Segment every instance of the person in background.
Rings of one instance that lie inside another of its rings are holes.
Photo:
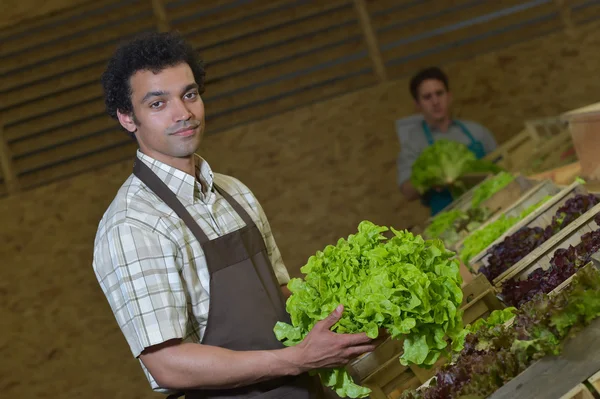
[[[202,98],[204,86],[204,67],[195,50],[176,33],[151,33],[119,46],[101,78],[107,112],[136,140],[139,147],[133,159],[133,171],[125,181],[99,223],[93,254],[93,271],[134,357],[138,359],[152,389],[174,397],[246,399],[250,397],[304,399],[320,397],[324,392],[317,376],[311,377],[308,372],[314,369],[345,366],[352,359],[375,348],[375,343],[364,334],[336,334],[330,329],[341,317],[343,309],[341,305],[315,326],[301,343],[287,348],[276,338],[273,328],[278,321],[291,322],[285,306],[289,276],[261,205],[248,187],[235,178],[214,172],[208,162],[197,154],[205,127],[204,104]]]
[[[481,125],[473,121],[454,119],[451,114],[452,96],[446,74],[439,67],[429,67],[418,72],[410,81],[410,92],[421,114],[396,121],[396,130],[401,146],[397,164],[398,168],[398,181],[402,194],[410,201],[421,199],[422,203],[430,208],[432,216],[438,213],[453,201],[450,191],[444,187],[438,187],[422,195],[413,187],[410,181],[412,166],[423,150],[433,144],[436,140],[445,139],[463,143],[480,159],[494,150],[497,146],[496,140],[490,131]]]

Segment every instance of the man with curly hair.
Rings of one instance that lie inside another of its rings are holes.
[[[301,343],[293,347],[284,347],[274,335],[273,328],[278,321],[291,322],[284,306],[289,276],[261,205],[249,189],[236,178],[213,172],[207,161],[197,154],[205,127],[203,95],[205,75],[202,62],[194,50],[176,33],[154,33],[141,36],[118,47],[101,78],[107,111],[138,143],[132,174],[125,181],[100,221],[94,245],[93,269],[120,328],[133,354],[139,361],[153,390],[176,397],[197,398],[234,398],[267,397],[312,398],[322,395],[321,384],[307,373],[313,369],[345,366],[352,358],[375,349],[366,334],[335,334],[330,329],[342,315],[342,305],[316,326]]]

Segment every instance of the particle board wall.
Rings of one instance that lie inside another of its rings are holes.
[[[119,163],[109,167],[0,200],[0,252],[4,275],[0,282],[1,318],[5,327],[0,330],[0,347],[3,361],[0,365],[0,391],[3,397],[44,398],[141,398],[162,397],[150,393],[142,373],[120,334],[91,270],[91,251],[98,221],[119,186],[130,172],[130,163]],[[407,80],[398,80],[207,137],[201,152],[217,171],[234,175],[249,185],[263,203],[290,272],[295,275],[311,253],[355,231],[356,225],[364,219],[401,228],[422,220],[428,214],[420,205],[403,203],[396,186],[396,158],[399,147],[393,127],[394,120],[412,113],[412,105],[407,95]],[[447,67],[460,116],[481,121],[503,141],[520,131],[524,119],[550,115],[598,101],[600,81],[596,78],[600,43],[599,23],[593,23],[575,39],[557,34],[451,65]]]

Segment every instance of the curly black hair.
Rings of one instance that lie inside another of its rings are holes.
[[[421,84],[426,80],[434,79],[442,82],[447,90],[449,90],[449,84],[447,75],[438,67],[429,67],[419,71],[418,73],[414,75],[410,81],[409,88],[412,96],[414,100],[418,100],[418,91]]]
[[[118,46],[101,77],[104,94],[104,100],[107,113],[113,118],[117,120],[117,110],[125,114],[133,114],[133,106],[131,100],[131,93],[130,78],[139,70],[148,70],[157,73],[166,68],[186,62],[192,70],[195,80],[199,87],[200,94],[204,93],[204,83],[205,75],[204,64],[196,50],[177,32],[153,32],[139,35],[129,41]]]

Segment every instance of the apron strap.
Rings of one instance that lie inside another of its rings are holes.
[[[213,183],[215,188],[225,199],[234,209],[243,220],[247,226],[251,226],[255,224],[253,220],[244,208],[228,193],[217,185]]]
[[[421,124],[422,124],[422,128],[429,145],[433,145],[434,143],[433,137],[429,128],[426,122],[423,120]]]
[[[157,195],[184,221],[187,226],[202,245],[209,241],[209,239],[194,219],[185,208],[181,202],[177,198],[175,194],[168,187],[145,163],[138,159],[134,161],[133,173],[153,191]]]
[[[471,142],[471,144],[478,142],[472,135],[465,125],[461,122],[457,120],[452,121],[457,125],[470,140]]]

